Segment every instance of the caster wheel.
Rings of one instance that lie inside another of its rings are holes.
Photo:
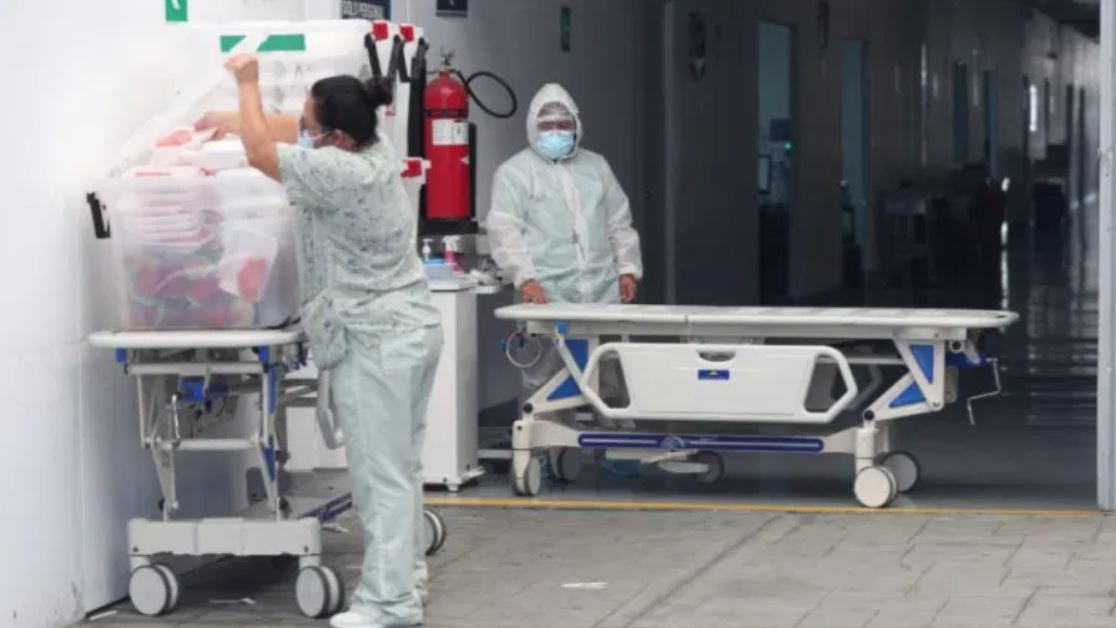
[[[447,528],[445,522],[439,514],[430,510],[424,510],[423,513],[426,548],[425,553],[428,557],[438,552],[444,544],[447,536]]]
[[[720,481],[725,476],[725,465],[723,457],[715,452],[708,451],[704,452],[700,452],[693,457],[693,462],[699,463],[705,465],[708,469],[698,475],[698,479],[701,483],[710,484]]]
[[[876,509],[885,507],[892,502],[898,493],[896,479],[886,467],[875,466],[865,468],[856,475],[854,482],[854,493],[860,504],[868,508]]]
[[[522,478],[515,478],[513,473],[514,490],[518,496],[535,497],[541,493],[542,485],[542,465],[541,460],[537,457],[532,457]]]
[[[289,513],[291,508],[289,501],[285,498],[279,498],[279,508],[281,512],[285,513]]]
[[[580,449],[574,448],[563,448],[554,453],[552,452],[548,459],[551,475],[560,481],[566,483],[571,483],[575,482],[580,472],[582,464],[582,453]]]
[[[133,607],[141,614],[148,616],[158,616],[170,611],[177,587],[172,585],[168,575],[169,570],[165,571],[154,565],[146,565],[137,568],[132,573],[129,583],[129,593]]]
[[[896,451],[883,456],[879,464],[890,471],[895,479],[898,493],[905,493],[914,489],[921,477],[921,468],[917,458],[908,452]]]
[[[301,569],[296,580],[295,590],[297,603],[300,610],[304,615],[310,618],[322,618],[329,614],[339,607],[343,599],[340,582],[335,573],[329,568],[317,566],[311,566]]]
[[[329,590],[329,608],[326,614],[331,615],[339,613],[343,608],[345,601],[345,589],[344,584],[335,571],[328,567],[320,567],[328,582]]]
[[[180,582],[178,576],[167,566],[162,564],[158,564],[154,567],[159,570],[166,578],[170,585],[171,593],[171,597],[169,607],[166,612],[171,612],[178,606],[180,587]]]

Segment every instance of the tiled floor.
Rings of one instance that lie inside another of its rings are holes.
[[[448,628],[565,628],[826,627],[1055,627],[1116,626],[1116,520],[1099,515],[1036,517],[1005,516],[831,515],[695,512],[596,512],[483,509],[445,509],[451,535],[442,553],[432,560],[432,596],[426,626]],[[189,577],[179,611],[159,621],[135,617],[127,606],[91,625],[102,628],[185,625],[208,628],[235,626],[322,626],[299,616],[292,598],[292,571],[278,570],[266,561],[227,561]],[[357,533],[327,535],[329,560],[352,585],[361,552]],[[246,597],[253,603],[227,603]]]

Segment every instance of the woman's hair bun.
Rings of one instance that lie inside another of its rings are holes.
[[[373,108],[377,108],[381,106],[390,104],[393,100],[393,85],[388,81],[382,78],[378,79],[374,78],[364,82],[364,89]]]

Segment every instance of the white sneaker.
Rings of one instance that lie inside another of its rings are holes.
[[[330,625],[334,628],[378,628],[379,625],[374,618],[359,612],[353,611],[347,611],[332,616],[330,620]]]
[[[421,625],[421,621],[412,623],[398,624],[385,624],[378,622],[375,618],[360,612],[350,610],[330,617],[330,625],[334,628],[395,628],[401,626],[417,626]]]

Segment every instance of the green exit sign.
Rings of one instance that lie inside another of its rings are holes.
[[[165,6],[165,18],[167,22],[186,22],[188,19],[188,0],[164,0]]]

